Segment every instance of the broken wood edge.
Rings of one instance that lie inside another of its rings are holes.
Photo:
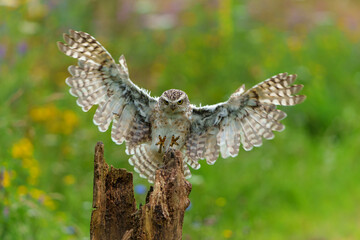
[[[191,202],[188,197],[191,191],[191,184],[185,179],[183,171],[183,160],[181,151],[172,150],[167,152],[164,157],[164,166],[156,171],[155,183],[148,192],[146,198],[146,202],[137,209],[134,193],[133,180],[133,174],[123,169],[116,169],[112,165],[110,169],[104,158],[104,143],[98,142],[95,148],[94,163],[93,204],[93,208],[90,225],[90,236],[91,240],[131,240],[136,239],[155,240],[164,239],[168,240],[175,239],[182,239],[182,230],[185,211]]]
[[[102,142],[98,142],[95,147],[94,162],[94,169],[93,192],[93,209],[91,217],[90,228],[90,233],[91,239],[99,239],[104,234],[103,230],[105,229],[105,221],[104,217],[105,217],[104,213],[105,205],[105,177],[108,170],[108,166],[105,162],[104,157],[104,145]]]

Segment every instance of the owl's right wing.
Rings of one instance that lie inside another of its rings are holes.
[[[107,130],[111,122],[113,121],[111,136],[113,141],[118,144],[127,143],[127,152],[131,153],[135,146],[151,138],[150,119],[151,112],[158,100],[152,97],[144,90],[136,86],[130,79],[125,59],[122,55],[119,60],[120,64],[116,64],[114,60],[104,47],[90,35],[84,32],[70,30],[68,34],[64,34],[64,39],[66,43],[58,42],[59,49],[68,56],[78,59],[78,66],[69,66],[68,70],[72,76],[66,79],[66,83],[71,87],[70,92],[73,96],[78,97],[77,104],[81,107],[83,111],[87,111],[94,105],[99,105],[93,119],[94,123],[98,126],[99,130],[103,132]]]
[[[201,107],[193,107],[191,129],[186,144],[186,148],[189,165],[195,168],[199,167],[197,160],[205,158],[208,164],[214,164],[218,157],[220,152],[223,158],[234,157],[238,155],[240,145],[242,144],[244,149],[248,151],[254,147],[252,146],[262,146],[262,138],[271,139],[275,136],[272,131],[281,131],[285,128],[279,121],[285,118],[286,114],[283,111],[276,109],[276,105],[288,106],[297,104],[302,102],[307,98],[303,95],[294,95],[302,89],[304,85],[292,85],[296,78],[296,75],[287,75],[287,73],[282,73],[266,80],[246,91],[244,85],[231,95],[228,101],[214,105]]]

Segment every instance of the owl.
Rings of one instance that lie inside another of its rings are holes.
[[[191,175],[189,166],[194,169],[200,169],[199,160],[206,159],[207,164],[214,164],[221,152],[222,158],[233,157],[237,156],[241,145],[247,151],[262,145],[262,138],[269,139],[275,138],[273,131],[283,131],[285,126],[279,122],[287,116],[283,111],[277,109],[276,105],[289,106],[301,103],[305,100],[305,95],[295,95],[302,89],[304,85],[293,85],[297,75],[290,75],[283,73],[274,76],[245,91],[244,84],[233,93],[227,101],[212,105],[199,107],[191,104],[186,93],[180,90],[174,89],[167,90],[159,97],[151,97],[148,91],[140,88],[130,80],[127,66],[124,56],[120,56],[118,65],[105,48],[93,37],[85,32],[70,30],[68,34],[64,34],[64,39],[66,43],[58,42],[59,49],[68,56],[78,59],[78,63],[68,68],[71,76],[66,79],[66,83],[70,86],[70,94],[77,97],[77,103],[86,113],[93,105],[98,105],[93,120],[101,132],[107,131],[112,123],[111,130],[111,138],[117,144],[126,143],[126,153],[130,155],[129,162],[140,175],[151,183],[154,182],[155,172],[158,168],[164,165],[163,160],[164,153],[170,149],[176,149],[183,153],[184,165],[184,174],[188,179]]]

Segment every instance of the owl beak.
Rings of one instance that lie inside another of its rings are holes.
[[[171,104],[170,107],[170,108],[173,112],[176,108],[176,105],[175,104]]]

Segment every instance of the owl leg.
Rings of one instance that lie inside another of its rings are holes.
[[[159,134],[159,142],[156,143],[156,145],[159,145],[159,149],[158,152],[161,153],[163,148],[164,148],[165,140],[166,140],[166,136],[165,135],[162,139],[160,135]]]
[[[173,134],[172,136],[171,143],[170,142],[170,147],[172,147],[174,145],[179,145],[177,142],[177,141],[180,137],[181,136],[176,137],[175,138]]]

